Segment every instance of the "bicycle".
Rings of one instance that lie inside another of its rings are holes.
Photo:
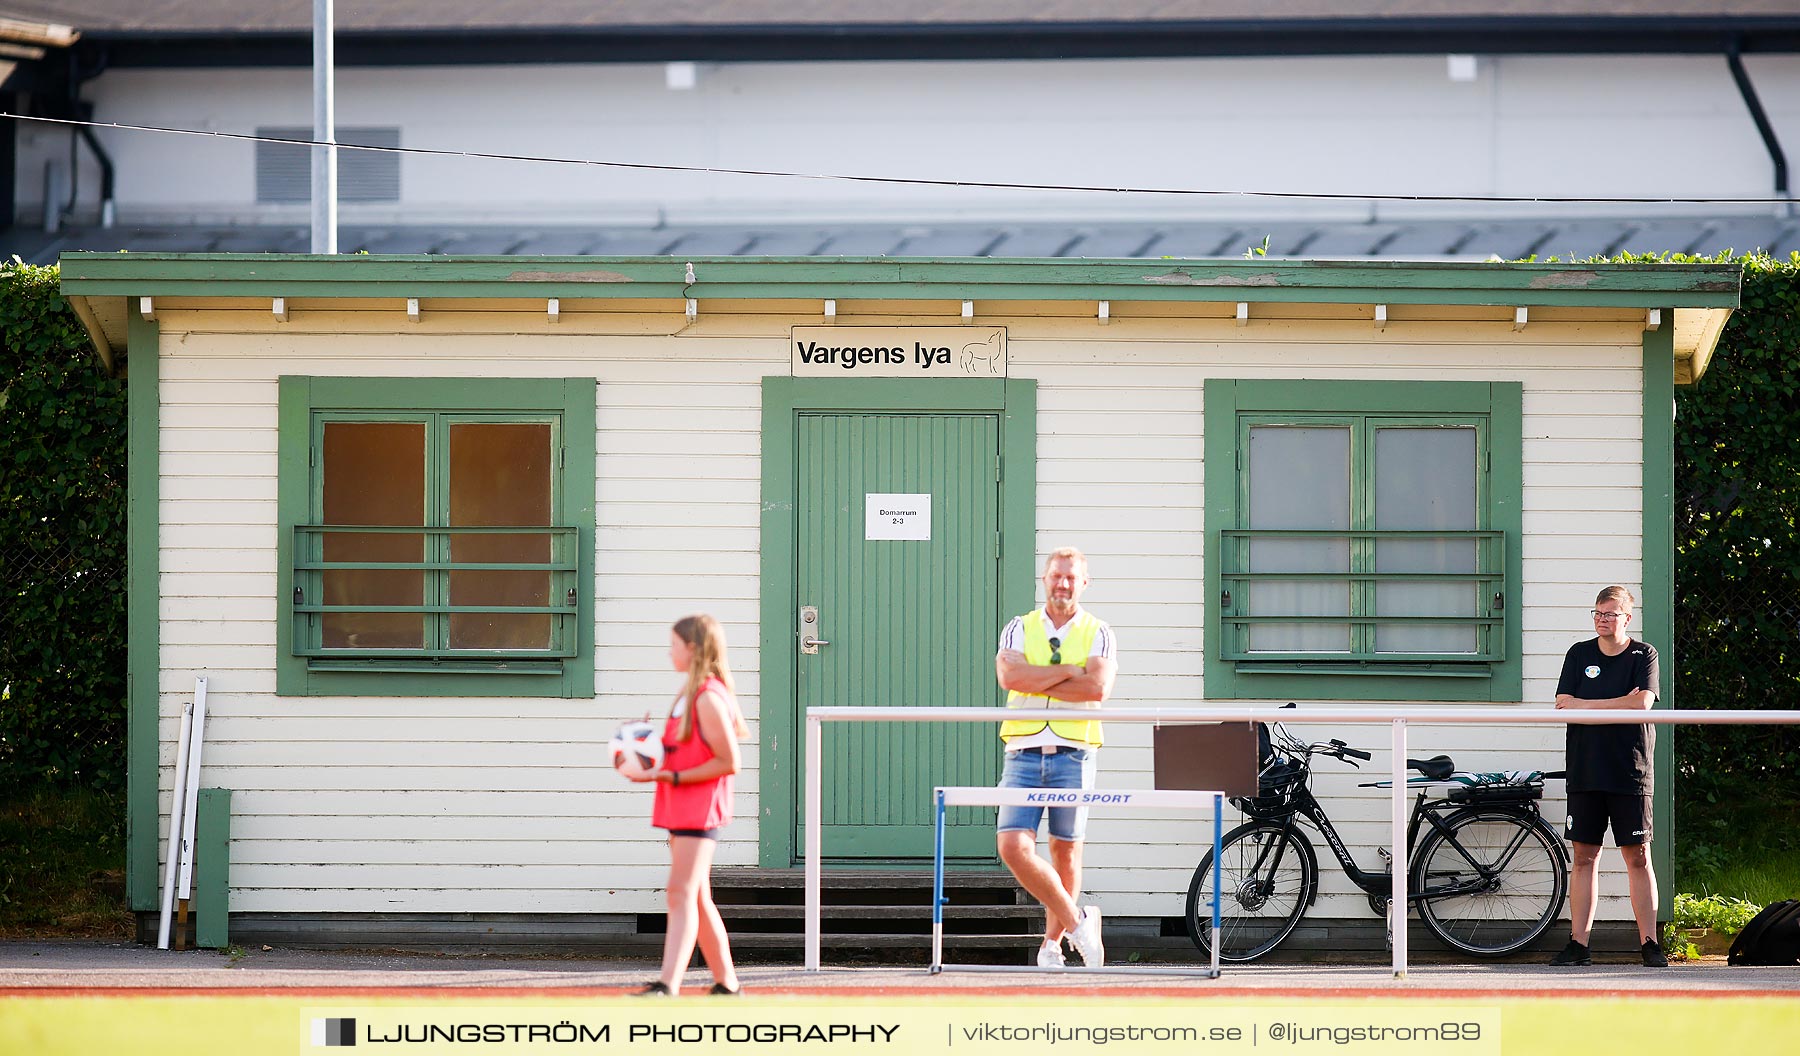
[[[1422,788],[1413,805],[1407,832],[1407,899],[1428,931],[1449,947],[1475,956],[1498,957],[1523,949],[1539,938],[1557,917],[1567,892],[1568,859],[1559,835],[1543,820],[1538,808],[1545,779],[1562,773],[1460,774],[1448,756],[1408,761],[1408,767],[1424,775],[1408,784],[1453,784],[1437,797]],[[1286,941],[1317,897],[1319,866],[1313,846],[1298,824],[1304,819],[1321,833],[1348,877],[1366,895],[1375,914],[1386,917],[1392,890],[1392,854],[1381,847],[1384,868],[1366,871],[1357,865],[1309,785],[1313,757],[1327,756],[1354,766],[1373,757],[1338,740],[1304,744],[1277,723],[1268,743],[1258,796],[1230,801],[1250,819],[1222,837],[1221,961],[1251,962]],[[1213,854],[1209,849],[1193,875],[1186,902],[1187,932],[1201,951],[1211,955]],[[1366,783],[1360,787],[1390,787],[1385,781]]]

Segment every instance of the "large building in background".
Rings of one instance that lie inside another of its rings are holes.
[[[1275,256],[1460,258],[1800,247],[1800,223],[1786,206],[1785,145],[1800,142],[1800,4],[1790,2],[1258,3],[1230,0],[1093,5],[1051,2],[837,4],[576,2],[393,4],[346,0],[336,5],[339,141],[446,154],[342,152],[342,249],[375,252],[1134,257],[1238,255],[1264,243]],[[289,140],[311,136],[311,4],[87,0],[79,5],[15,0],[0,6],[13,63],[0,89],[8,112]],[[0,249],[42,261],[68,249],[305,250],[308,212],[308,151],[274,142],[12,121],[0,149],[14,221]],[[975,186],[984,182],[1256,194],[1126,193]],[[458,152],[640,163],[636,168],[468,158]],[[655,166],[883,178],[806,179]]]

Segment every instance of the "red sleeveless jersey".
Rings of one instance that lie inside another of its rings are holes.
[[[733,775],[727,774],[716,778],[678,785],[662,782],[656,784],[652,821],[653,826],[665,829],[716,829],[732,821]],[[677,741],[681,718],[672,714],[667,721],[663,736],[665,752],[664,770],[685,772],[716,757],[701,735],[697,718],[688,741]],[[695,698],[711,690],[731,705],[732,695],[720,679],[714,677],[705,680]],[[697,699],[688,701],[688,708],[696,707]]]

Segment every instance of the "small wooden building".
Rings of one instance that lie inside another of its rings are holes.
[[[154,911],[179,717],[199,672],[211,682],[203,784],[231,789],[230,900],[234,940],[629,943],[661,913],[667,850],[648,822],[649,793],[612,773],[602,747],[619,720],[664,711],[678,684],[665,659],[668,624],[696,609],[723,619],[751,727],[736,822],[718,852],[738,884],[776,886],[797,873],[802,714],[810,705],[996,705],[991,659],[1003,620],[1034,607],[1042,553],[1073,544],[1091,556],[1089,606],[1120,638],[1119,700],[1147,706],[1256,701],[1545,704],[1598,585],[1621,581],[1640,594],[1639,634],[1663,650],[1664,704],[1670,701],[1672,393],[1698,379],[1740,288],[1736,266],[1226,261],[333,257],[133,254],[64,256],[63,285],[107,363],[131,378],[130,892],[134,910]],[[928,787],[992,780],[1000,749],[991,727],[974,724],[834,730],[825,767],[826,853],[836,867],[914,869],[929,852]],[[1177,915],[1211,822],[1155,811],[1095,818],[1086,880],[1113,933],[1154,938]],[[1415,727],[1414,750],[1451,752],[1466,769],[1560,768],[1561,728]],[[1385,842],[1386,800],[1343,773],[1318,782],[1360,860]],[[1149,729],[1115,722],[1100,760],[1103,785],[1149,784]],[[994,868],[991,811],[967,811],[954,824],[949,852],[972,873]],[[1379,927],[1363,896],[1329,868],[1313,918]],[[1607,873],[1601,918],[1628,919],[1621,873]],[[1668,833],[1672,783],[1664,737],[1657,832]],[[1348,726],[1321,733],[1378,748],[1379,734]]]

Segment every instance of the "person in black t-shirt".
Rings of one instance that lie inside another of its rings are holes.
[[[1567,779],[1569,834],[1573,850],[1570,883],[1571,942],[1549,962],[1554,965],[1591,965],[1588,945],[1598,892],[1597,863],[1609,824],[1627,869],[1631,905],[1642,943],[1641,956],[1645,966],[1668,966],[1656,932],[1657,888],[1650,861],[1654,728],[1648,724],[1590,725],[1570,723],[1567,728]],[[1592,615],[1597,636],[1569,648],[1557,686],[1556,709],[1651,709],[1660,683],[1656,649],[1628,636],[1634,598],[1624,586],[1610,585],[1598,593]]]

